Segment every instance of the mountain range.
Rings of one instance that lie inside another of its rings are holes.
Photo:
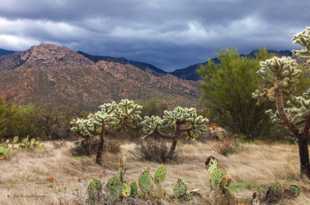
[[[138,61],[132,60],[122,57],[117,57],[98,55],[94,55],[81,51],[77,51],[77,53],[82,55],[95,63],[100,62],[98,61],[103,61],[122,64],[125,65],[131,65],[144,71],[148,71],[155,75],[159,76],[168,75],[173,75],[179,78],[187,80],[191,80],[196,81],[201,79],[199,75],[195,71],[201,66],[207,64],[208,61],[202,62],[187,66],[187,67],[175,70],[176,71],[170,72],[164,71],[164,70],[149,63]],[[287,50],[267,50],[271,53],[273,53],[279,56],[290,56],[292,55],[291,51]],[[242,54],[242,56],[247,57],[255,57],[258,51],[258,49],[252,51],[247,54]],[[10,51],[2,49],[0,49],[0,56],[16,53],[14,51]],[[217,59],[216,57],[210,59],[214,62],[219,63],[218,57]]]
[[[0,97],[8,101],[23,104],[31,103],[50,106],[59,105],[89,109],[93,109],[102,103],[124,98],[144,100],[150,99],[156,97],[172,104],[191,105],[195,103],[198,96],[198,84],[197,82],[180,79],[170,74],[162,75],[155,75],[147,69],[143,70],[134,65],[99,59],[95,60],[72,50],[61,46],[50,44],[42,44],[21,52],[14,52],[0,57]]]
[[[199,77],[196,73],[196,69],[207,62],[200,63],[169,73],[162,70],[150,64],[121,58],[91,55],[80,51],[77,52],[68,48],[57,45],[49,44],[42,44],[23,51],[16,52],[12,51],[0,50],[0,97],[7,101],[23,104],[33,103],[41,105],[54,106],[58,105],[88,109],[93,109],[102,103],[125,98],[140,100],[147,100],[153,98],[159,98],[172,105],[195,105],[198,97]],[[280,55],[291,55],[290,51],[272,51]],[[254,51],[244,56],[250,57],[254,57],[257,51]],[[213,58],[214,62],[218,62],[218,58]]]

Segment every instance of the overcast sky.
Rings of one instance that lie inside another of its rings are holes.
[[[0,0],[0,48],[19,50],[25,49],[42,42],[52,42],[64,45],[76,50],[80,50],[95,54],[127,57],[136,60],[145,61],[167,70],[172,70],[202,61],[206,61],[209,57],[213,57],[221,49],[233,47],[244,53],[256,48],[265,47],[272,49],[292,49],[291,39],[294,33],[301,31],[306,26],[310,26],[310,0],[87,0]]]

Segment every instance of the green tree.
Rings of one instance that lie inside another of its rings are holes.
[[[310,57],[310,27],[295,36],[293,42],[300,45],[303,48],[294,52],[296,60],[290,57],[275,57],[261,62],[261,67],[257,73],[261,80],[261,87],[252,95],[256,98],[273,102],[275,106],[275,110],[269,110],[270,115],[273,120],[278,122],[289,130],[291,134],[298,142],[300,163],[300,171],[301,175],[310,178],[310,169],[309,152],[308,148],[310,133],[310,89],[309,85]]]
[[[37,123],[38,116],[37,115],[37,108],[31,105],[20,105],[10,104],[3,101],[0,101],[0,138],[10,138],[16,136],[22,137],[31,136],[36,137],[40,135],[41,134],[40,129],[40,128]]]
[[[265,109],[270,108],[270,103],[257,104],[257,100],[252,98],[252,93],[258,88],[259,79],[255,72],[259,69],[259,61],[265,59],[270,56],[266,49],[260,50],[255,58],[251,58],[241,57],[237,51],[232,49],[229,49],[219,54],[219,63],[217,64],[210,60],[207,65],[201,67],[198,72],[203,79],[201,86],[202,94],[202,101],[207,109],[211,119],[223,126],[230,129],[234,132],[245,134],[247,136],[254,137],[267,134],[271,126],[270,121],[265,113]]]

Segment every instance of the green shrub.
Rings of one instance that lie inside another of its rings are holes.
[[[15,136],[19,136],[20,138],[24,138],[28,136],[41,137],[39,138],[47,137],[55,139],[55,138],[64,137],[68,136],[70,132],[70,119],[73,114],[67,110],[62,109],[37,107],[32,105],[18,105],[11,103],[7,103],[0,100],[0,140],[9,139]]]
[[[256,184],[252,182],[242,181],[235,181],[237,182],[233,182],[226,188],[228,189],[230,193],[237,193],[244,190],[255,190],[259,191],[260,188],[259,185]]]
[[[34,138],[32,138],[28,136],[25,138],[20,138],[17,136],[11,140],[7,140],[6,143],[9,149],[17,150],[20,149],[30,150],[39,149],[43,149],[44,147],[44,145],[38,140]]]
[[[138,157],[144,160],[157,162],[162,163],[166,163],[168,159],[167,158],[169,151],[169,145],[167,141],[162,139],[158,140],[150,139],[146,139],[141,141],[139,146],[137,146],[137,153]],[[177,152],[176,154],[175,152],[174,157],[172,160],[175,160],[177,156]]]
[[[290,193],[291,193],[293,197],[298,197],[299,196],[301,192],[301,188],[299,186],[295,185],[290,185],[288,189]]]
[[[264,50],[259,52],[256,58],[249,58],[241,57],[237,51],[230,49],[219,54],[219,65],[209,60],[208,64],[199,69],[199,73],[203,79],[201,88],[202,92],[202,102],[206,107],[212,120],[222,126],[230,129],[236,133],[242,133],[250,137],[255,137],[268,134],[272,124],[264,110],[271,108],[270,103],[263,103],[259,105],[257,100],[252,98],[252,93],[258,88],[259,78],[256,73],[259,68],[259,61],[267,58],[270,55]]]
[[[225,156],[227,156],[231,154],[235,153],[240,149],[240,145],[237,139],[229,138],[227,137],[222,140],[217,142],[214,147],[217,152]]]
[[[35,107],[30,105],[26,105],[20,106],[21,105],[8,104],[2,101],[0,101],[0,139],[9,138],[16,136],[25,137],[29,135],[35,136],[40,135],[40,128],[36,123],[37,115]]]

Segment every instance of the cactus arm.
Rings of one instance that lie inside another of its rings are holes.
[[[276,104],[276,108],[279,114],[279,116],[282,122],[285,126],[289,128],[289,129],[294,135],[296,137],[300,136],[298,128],[290,121],[284,109],[284,101],[283,92],[281,88],[277,87],[275,90],[275,96]]]
[[[306,118],[305,122],[304,131],[304,137],[309,138],[310,136],[310,113]]]

